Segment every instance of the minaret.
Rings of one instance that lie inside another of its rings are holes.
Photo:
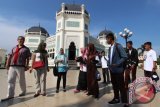
[[[89,34],[88,28],[89,24],[89,15],[85,8],[85,6],[84,4],[80,5],[76,4],[68,4],[62,3],[61,5],[61,9],[56,14],[56,53],[58,53],[60,48],[63,48],[66,54],[68,54],[68,56],[75,56],[75,52],[77,57],[78,56],[79,56],[81,52],[80,53],[80,48],[86,47],[84,46],[89,42],[85,42],[88,40]]]
[[[60,48],[64,48],[64,36],[65,24],[65,20],[64,16],[65,12],[65,3],[62,3],[62,20],[61,18],[62,22],[62,24],[61,22],[62,26],[61,30],[63,31],[61,31],[60,42]]]
[[[83,46],[81,46],[82,48],[85,44],[85,31],[84,33],[85,29],[85,8],[84,4],[81,5],[82,17],[82,24],[81,28],[83,32],[82,31],[82,35],[81,42],[82,40],[81,45]]]

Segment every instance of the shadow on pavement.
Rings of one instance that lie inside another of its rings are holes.
[[[35,97],[31,96],[29,97],[23,97],[25,98],[20,97],[16,97],[13,99],[6,101],[0,103],[0,107],[6,107],[17,104],[23,102],[30,100],[34,98]]]
[[[52,88],[47,89],[47,97],[53,97],[56,93],[56,87]],[[76,86],[71,86],[67,85],[66,87],[66,91],[68,91],[76,88]],[[60,91],[61,91],[61,90],[60,89]]]
[[[103,97],[105,94],[110,94],[112,89],[112,86],[107,85],[102,83],[99,83],[99,94],[100,92],[99,98]]]

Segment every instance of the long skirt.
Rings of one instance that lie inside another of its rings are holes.
[[[93,64],[89,64],[88,68],[87,69],[87,86],[88,94],[93,95],[96,97],[99,95],[99,89],[98,82],[96,78],[96,71],[97,69],[95,65]]]
[[[79,75],[78,81],[77,90],[87,90],[87,72],[84,72],[80,70]]]

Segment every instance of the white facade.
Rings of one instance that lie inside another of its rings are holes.
[[[86,12],[85,7],[83,4],[79,7],[81,10],[67,10],[64,8],[70,8],[75,4],[69,6],[63,3],[62,2],[61,11],[57,12],[56,15],[56,23],[57,21],[56,28],[56,46],[55,50],[56,54],[59,52],[60,48],[63,48],[65,52],[68,56],[70,60],[72,60],[76,57],[74,56],[79,56],[81,54],[80,52],[80,48],[86,47],[89,42],[93,43],[96,45],[94,46],[100,49],[98,50],[103,50],[104,48],[103,46],[99,44],[98,40],[90,36],[89,31],[90,15]],[[73,58],[70,58],[70,52],[73,56]],[[74,54],[74,49],[71,49],[75,47],[75,55]],[[71,53],[72,51],[73,53]],[[72,46],[73,45],[75,46]]]
[[[47,35],[40,32],[30,32],[26,31],[25,36],[25,43],[24,43],[30,50],[32,52],[37,49],[38,46],[41,41],[46,41],[46,38],[49,36],[45,36]]]
[[[47,49],[49,57],[48,58],[48,62],[49,66],[53,66],[54,62],[55,52],[56,40],[56,36],[54,35],[52,36],[51,36],[47,38],[46,39]]]
[[[105,52],[105,46],[102,44],[100,44],[100,41],[95,38],[91,36],[89,36],[89,42],[94,44],[96,49],[96,50],[101,52],[103,49]]]
[[[106,35],[102,34],[104,35],[98,36],[98,38],[97,38],[101,45],[103,45],[105,48],[105,50],[104,50],[107,55],[108,53],[108,51],[110,46],[106,41]]]
[[[52,54],[53,55],[54,54],[56,43],[56,36],[54,35],[52,36],[51,36],[47,38],[46,39],[47,49],[49,56],[49,58],[53,58]]]
[[[32,27],[27,30],[26,29],[25,38],[25,45],[30,48],[31,52],[32,52],[37,49],[38,46],[41,41],[45,41],[47,45],[47,49],[49,56],[49,63],[52,63],[54,58],[59,52],[60,48],[63,48],[66,55],[68,56],[69,60],[74,60],[76,56],[78,56],[81,54],[80,49],[86,47],[89,42],[94,44],[97,50],[100,51],[105,50],[105,47],[102,45],[100,43],[97,39],[91,36],[90,36],[89,32],[90,16],[86,10],[84,5],[66,4],[62,3],[60,11],[56,12],[56,30],[55,35],[49,37],[49,36],[46,30],[43,28],[39,26],[40,27]]]
[[[85,47],[87,43],[85,43],[85,39],[86,39],[88,43],[88,39],[89,35],[88,29],[89,23],[89,15],[85,13],[85,9],[84,5],[81,5],[81,11],[67,10],[65,10],[65,5],[66,4],[62,3],[61,11],[59,12],[57,12],[56,17],[57,24],[56,31],[56,55],[62,47],[67,55],[69,54],[69,47],[73,41],[75,48],[76,53],[75,51],[76,56],[79,56],[80,54],[80,48],[81,48]],[[87,26],[87,29],[85,29],[85,26]]]

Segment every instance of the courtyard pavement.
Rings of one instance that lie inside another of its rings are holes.
[[[104,85],[100,82],[99,81],[100,93],[100,97],[98,100],[93,98],[92,96],[88,96],[83,92],[76,94],[72,93],[75,88],[77,84],[79,70],[70,70],[67,75],[67,91],[64,93],[61,88],[61,90],[58,94],[54,91],[56,91],[56,77],[53,76],[52,69],[51,69],[49,73],[47,75],[47,96],[43,97],[44,96],[40,96],[36,98],[33,97],[33,96],[35,92],[35,80],[34,75],[35,74],[26,72],[27,90],[27,95],[23,97],[18,97],[20,90],[19,85],[17,80],[16,85],[16,89],[15,98],[11,100],[4,102],[0,102],[0,107],[124,107],[120,104],[114,105],[109,105],[108,102],[109,101],[113,98],[113,93],[111,84],[109,85]],[[7,89],[7,70],[3,69],[0,69],[0,99],[4,98],[6,97]],[[157,93],[153,101],[149,103],[145,104],[134,104],[130,107],[160,107],[160,93]],[[138,70],[137,76],[143,76],[143,72],[142,70]],[[157,72],[160,74],[160,71]],[[100,68],[99,71],[101,71]]]

